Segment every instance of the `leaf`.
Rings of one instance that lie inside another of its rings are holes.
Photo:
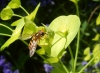
[[[35,9],[30,15],[26,16],[27,19],[34,20],[37,12],[40,6],[40,2]]]
[[[86,61],[90,60],[91,56],[90,54],[87,54],[84,59]]]
[[[25,22],[24,24],[24,18],[22,18],[19,22],[17,26],[13,32],[12,36],[3,44],[0,50],[2,50],[0,51],[4,50],[5,47],[7,47],[16,40],[19,39],[20,34],[23,26],[24,26]]]
[[[32,34],[36,33],[37,26],[34,24],[36,23],[34,23],[30,20],[26,18],[24,18],[25,24],[22,34],[22,35],[21,39],[24,40],[29,39],[32,35]]]
[[[36,52],[40,54],[41,55],[45,54],[45,50],[42,48],[36,51]]]
[[[91,40],[95,41],[98,41],[100,36],[99,34],[95,34],[97,35]]]
[[[94,62],[96,64],[97,63],[100,61],[100,54],[98,54],[98,56],[95,57],[95,55],[97,55],[97,53],[99,53],[100,50],[100,44],[96,44],[93,49],[93,52],[92,53],[93,53],[93,57],[95,57]]]
[[[85,47],[84,54],[85,55],[90,54],[90,48],[88,46],[86,49]]]
[[[84,53],[85,57],[84,60],[86,61],[90,60],[91,56],[90,49],[90,47],[86,47],[88,48],[85,48]]]
[[[11,19],[11,18],[13,15],[14,14],[12,10],[8,5],[7,7],[2,10],[1,13],[1,19],[3,20],[7,20]]]
[[[96,25],[100,25],[100,12],[96,20]]]
[[[56,63],[60,60],[56,57],[52,58],[49,58],[47,59],[50,63]],[[49,62],[46,62],[46,59],[45,61],[45,63],[47,63]]]
[[[64,38],[61,36],[55,33],[52,44],[51,50],[50,53],[51,51],[51,56],[54,57],[60,56],[68,46],[75,37],[80,27],[80,20],[78,16],[74,15],[71,15],[67,16],[60,16],[55,19],[50,23],[49,28],[50,29],[55,32],[59,31],[64,33],[65,32],[67,31],[68,35],[67,33],[66,38]]]
[[[19,8],[21,4],[20,0],[11,0],[8,5],[10,8],[14,9]]]
[[[19,19],[17,20],[10,25],[12,26],[17,26],[22,19]]]

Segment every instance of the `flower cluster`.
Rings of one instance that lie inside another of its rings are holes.
[[[0,73],[19,73],[19,70],[12,71],[11,69],[12,67],[11,63],[6,61],[5,57],[4,56],[0,56]]]

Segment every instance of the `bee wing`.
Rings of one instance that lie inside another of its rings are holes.
[[[37,45],[37,41],[33,40],[31,43],[31,45],[29,45],[29,50],[30,48],[29,54],[31,58],[34,54],[36,50]]]
[[[31,58],[34,54],[36,50],[36,47],[32,47],[34,48],[30,49],[29,55],[30,55]]]

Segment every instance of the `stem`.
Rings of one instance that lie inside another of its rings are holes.
[[[38,52],[36,52],[41,58],[47,61],[50,65],[54,67],[59,71],[62,73],[64,72],[62,71],[55,66],[42,56],[43,55],[38,54]],[[27,45],[29,44],[26,42],[26,41],[20,40]]]
[[[100,50],[88,63],[77,73],[82,73],[83,70],[95,59],[100,53]]]
[[[74,72],[75,72],[77,60],[79,48],[79,43],[80,33],[80,29],[78,32],[77,40],[77,44],[75,57],[74,66]]]
[[[76,13],[79,17],[79,9],[78,4],[78,0],[77,1],[75,5],[76,7]]]
[[[0,35],[7,36],[11,37],[10,36],[12,35],[1,33],[0,34]]]
[[[62,66],[66,72],[67,73],[69,73],[68,68],[67,70],[67,66],[66,68],[65,66],[59,58],[59,60]],[[67,42],[67,38],[65,36],[66,40],[63,50],[64,49],[65,51],[65,47]]]
[[[28,43],[25,41],[20,39],[24,44],[28,46]]]
[[[96,11],[97,10],[100,8],[100,5],[98,5],[91,13],[88,20],[88,25],[93,15]]]
[[[59,58],[60,63],[66,72],[67,73],[69,73],[68,69],[67,69],[60,59]]]
[[[56,43],[62,39],[62,37],[59,39],[50,46],[52,46],[56,44]]]
[[[19,67],[15,60],[12,58],[11,54],[7,51],[4,52],[10,57],[10,58],[13,62],[15,66],[19,69]]]
[[[25,10],[25,12],[28,16],[29,14],[21,5],[20,7],[24,12]]]
[[[74,59],[72,51],[70,46],[68,46],[69,51],[71,56],[72,63],[73,71],[74,73]]]
[[[52,66],[57,69],[60,73],[65,73],[63,71],[59,69],[54,65],[47,60],[46,58],[39,54],[37,53],[39,52],[36,52],[40,57],[46,61]]]
[[[77,60],[79,48],[79,44],[80,34],[80,30],[79,28],[77,39],[77,44],[75,57],[74,66],[74,73],[75,73]],[[76,13],[79,17],[79,10],[78,5],[78,0],[76,0],[77,2],[75,3],[76,9]]]
[[[0,23],[0,25],[8,29],[13,32],[13,31],[14,30],[9,27],[5,25]]]
[[[24,16],[16,15],[18,14],[13,14],[13,16],[16,16],[22,18]]]

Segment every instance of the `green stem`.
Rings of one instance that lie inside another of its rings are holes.
[[[90,64],[100,53],[100,51],[98,51],[98,52],[87,64],[77,73],[82,73],[83,70],[89,65],[90,65]]]
[[[62,37],[60,38],[55,42],[50,46],[52,46],[56,44],[56,43],[62,39]]]
[[[24,12],[25,10],[25,12],[28,16],[29,14],[21,5],[20,7]]]
[[[75,4],[76,8],[76,13],[79,17],[79,9],[78,4],[78,0],[77,1]]]
[[[10,57],[10,58],[13,62],[15,66],[19,69],[19,67],[15,60],[12,58],[11,54],[7,51],[4,52]]]
[[[80,30],[79,28],[77,39],[77,44],[75,57],[74,66],[74,73],[75,73],[77,60],[78,57],[79,45],[80,34]],[[78,0],[76,0],[77,2],[75,3],[76,9],[76,13],[79,17],[79,10],[78,5]]]
[[[63,73],[63,71],[62,71],[55,66],[42,56],[43,55],[38,54],[38,52],[36,52],[40,57],[46,61],[52,66],[56,68],[59,72]],[[27,45],[29,44],[26,42],[26,41],[20,40]]]
[[[46,58],[39,54],[37,53],[39,52],[36,52],[40,57],[46,61],[52,66],[56,69],[61,73],[65,73],[63,71],[59,69],[54,65],[47,60]]]
[[[77,40],[77,44],[75,57],[74,66],[74,72],[75,72],[77,60],[79,48],[79,43],[80,33],[80,29],[78,32]]]
[[[16,16],[22,18],[24,16],[16,15],[18,14],[13,14],[13,16]]]
[[[13,31],[14,30],[9,27],[5,25],[0,23],[0,26],[2,26],[8,29],[13,32]]]
[[[72,64],[73,69],[72,67],[73,71],[74,73],[74,59],[72,51],[70,46],[68,46],[69,51],[71,56]]]
[[[12,35],[1,33],[0,34],[0,35],[7,36],[11,37],[10,36]]]
[[[66,68],[65,65],[61,62],[60,58],[59,60],[62,66],[66,72],[67,73],[69,73],[68,68],[67,70],[67,66]],[[65,50],[65,47],[67,42],[67,38],[65,36],[66,40],[65,45],[64,44],[63,50]]]
[[[24,44],[28,46],[28,43],[25,41],[20,39]]]
[[[60,59],[59,60],[59,61],[62,66],[66,72],[67,73],[69,73],[68,69],[67,69]]]

